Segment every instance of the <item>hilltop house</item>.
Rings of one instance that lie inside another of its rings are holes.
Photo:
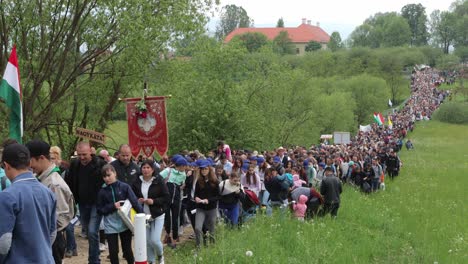
[[[301,55],[305,53],[305,47],[310,41],[314,41],[318,42],[322,44],[322,49],[326,49],[328,44],[330,37],[320,26],[318,22],[316,25],[317,26],[311,25],[311,20],[302,19],[302,24],[294,28],[290,27],[278,28],[277,27],[271,28],[238,28],[233,31],[226,36],[224,43],[230,42],[234,36],[239,35],[250,32],[256,32],[264,34],[269,40],[273,40],[281,31],[285,31],[288,33],[289,37],[296,48],[296,54]]]

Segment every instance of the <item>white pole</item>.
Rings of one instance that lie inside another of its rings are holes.
[[[146,215],[144,214],[136,214],[134,218],[134,248],[135,264],[147,264],[147,259],[146,236]]]

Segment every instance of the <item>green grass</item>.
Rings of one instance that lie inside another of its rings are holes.
[[[112,122],[105,131],[106,139],[106,145],[107,149],[113,150],[117,150],[120,144],[128,143],[128,132],[127,121],[118,120],[113,122]]]
[[[196,258],[193,253],[194,246],[193,242],[186,243],[176,250],[166,249],[166,260],[176,263],[413,263],[468,263],[468,199],[466,187],[468,183],[468,126],[454,125],[432,121],[418,123],[414,133],[409,135],[415,146],[415,151],[402,151],[401,155],[404,165],[399,176],[392,182],[386,180],[387,190],[371,195],[364,195],[348,186],[345,187],[337,220],[333,220],[328,217],[311,222],[301,223],[287,216],[266,217],[261,215],[239,230],[228,230],[222,225],[217,225],[217,243],[201,250]],[[246,250],[251,250],[254,256],[248,258],[245,254]]]

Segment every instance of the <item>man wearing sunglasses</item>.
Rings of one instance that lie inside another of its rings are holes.
[[[0,263],[54,263],[51,246],[55,239],[56,233],[56,200],[52,192],[38,181],[29,170],[30,160],[30,152],[25,146],[16,143],[6,146],[3,152],[1,163],[5,171],[6,175],[12,183],[10,187],[0,193]]]

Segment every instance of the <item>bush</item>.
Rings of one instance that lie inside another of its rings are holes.
[[[449,102],[441,105],[439,109],[434,113],[434,119],[438,120],[442,122],[458,124],[468,124],[468,103],[458,102]]]

